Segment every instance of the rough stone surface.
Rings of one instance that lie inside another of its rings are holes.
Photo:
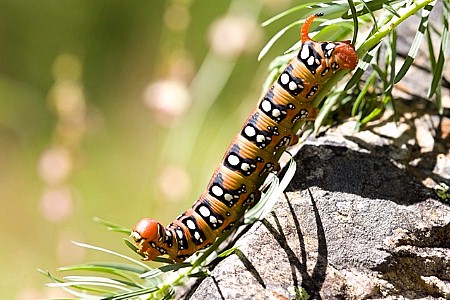
[[[450,156],[447,142],[433,136],[439,123],[435,116],[419,103],[405,102],[400,107],[419,111],[406,117],[396,126],[389,114],[374,127],[357,133],[353,131],[355,123],[350,121],[336,128],[332,128],[318,138],[310,139],[301,146],[296,156],[297,172],[285,195],[278,202],[271,216],[255,225],[236,243],[242,253],[224,259],[199,286],[189,299],[301,299],[300,292],[307,292],[311,299],[450,299],[450,205],[437,199],[432,188],[436,182],[449,181]]]

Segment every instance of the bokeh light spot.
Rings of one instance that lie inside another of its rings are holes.
[[[208,34],[209,43],[213,51],[217,53],[218,55],[229,58],[233,58],[239,55],[243,52],[252,52],[256,50],[261,42],[262,38],[262,30],[256,21],[252,17],[241,15],[243,16],[230,15],[222,18],[213,23],[210,28]]]
[[[171,125],[172,121],[181,116],[186,112],[191,102],[191,97],[185,85],[179,81],[173,80],[161,80],[148,85],[144,92],[143,100],[146,106],[152,111],[156,121],[163,125]]]
[[[73,196],[71,190],[67,187],[59,187],[55,188],[50,188],[44,191],[40,200],[40,209],[41,213],[45,219],[51,222],[60,222],[67,219],[73,212]]]
[[[62,182],[66,180],[70,174],[72,170],[72,159],[70,153],[66,149],[59,147],[52,147],[54,148],[47,149],[41,156],[38,163],[38,173],[40,177],[45,183],[54,185]]]
[[[165,167],[162,171],[160,176],[158,180],[158,185],[159,189],[163,195],[165,200],[172,201],[176,201],[182,199],[188,195],[190,189],[191,181],[187,172],[185,169],[174,165],[170,165]]]

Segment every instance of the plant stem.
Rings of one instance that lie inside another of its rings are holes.
[[[359,57],[362,57],[364,55],[372,48],[377,44],[388,34],[395,28],[404,21],[411,16],[416,13],[421,9],[435,0],[420,0],[416,1],[413,1],[411,5],[407,7],[402,8],[398,10],[398,15],[400,15],[400,18],[394,16],[391,20],[383,26],[361,45],[357,51]]]

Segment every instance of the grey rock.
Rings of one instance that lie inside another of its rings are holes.
[[[435,158],[443,153],[430,151],[441,147],[420,142],[416,135],[417,118],[429,119],[434,117],[426,111],[422,111],[421,115],[408,118],[394,131],[388,115],[384,125],[357,133],[353,132],[354,123],[350,122],[329,130],[319,138],[312,138],[302,145],[296,156],[297,172],[286,193],[280,198],[273,212],[266,220],[256,223],[236,244],[242,252],[225,258],[198,287],[189,299],[303,299],[301,293],[307,293],[310,299],[450,299],[450,206],[436,198],[432,189],[434,182],[449,180],[446,176],[433,173],[437,163]],[[421,161],[421,149],[426,149],[429,159],[426,163]],[[450,160],[449,155],[444,155],[444,159]]]

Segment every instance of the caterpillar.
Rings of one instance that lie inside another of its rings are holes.
[[[131,235],[140,253],[145,255],[145,260],[153,260],[156,256],[165,255],[177,262],[183,261],[195,252],[212,244],[217,237],[235,225],[241,212],[254,205],[261,197],[260,188],[269,173],[279,171],[279,164],[275,157],[275,152],[297,143],[298,138],[293,130],[294,125],[300,120],[313,120],[319,111],[312,106],[312,101],[324,83],[339,69],[354,69],[359,61],[354,48],[350,41],[332,42],[317,42],[309,39],[309,27],[313,20],[324,14],[314,14],[307,18],[300,31],[301,46],[298,53],[268,90],[245,122],[241,130],[235,137],[225,154],[223,159],[215,171],[206,189],[192,207],[166,227],[156,220],[148,218],[141,219],[134,227]]]

